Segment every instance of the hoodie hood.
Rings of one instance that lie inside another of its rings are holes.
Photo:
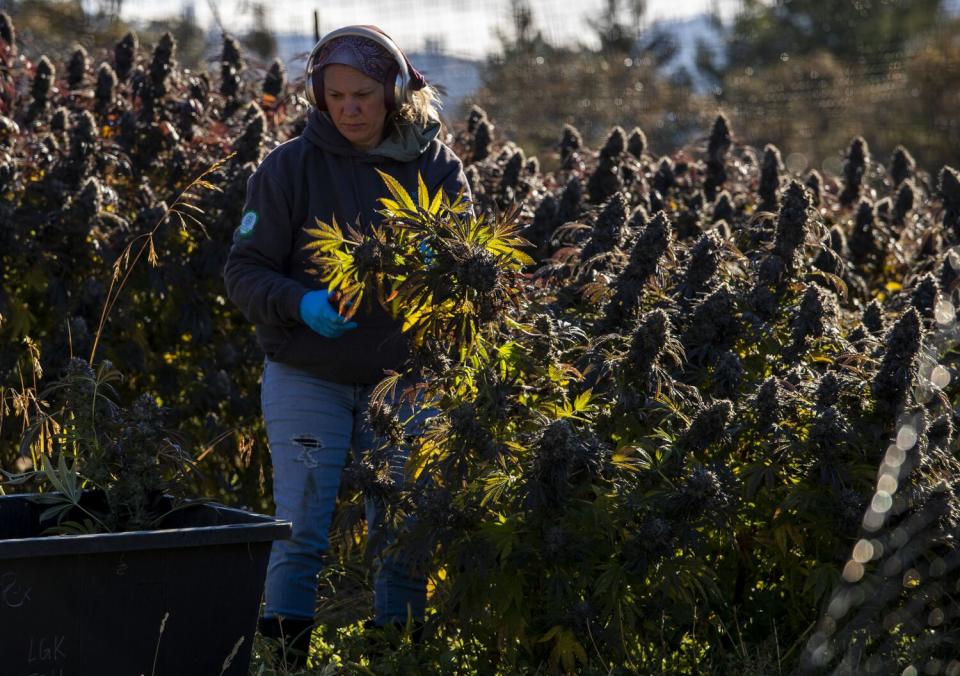
[[[415,160],[426,151],[431,141],[438,137],[441,126],[439,120],[431,120],[423,126],[393,119],[387,122],[389,133],[378,146],[370,150],[357,149],[339,132],[328,113],[315,108],[310,112],[303,136],[310,142],[328,152],[343,156],[353,157],[360,161],[374,163],[387,159],[403,162],[409,162]]]

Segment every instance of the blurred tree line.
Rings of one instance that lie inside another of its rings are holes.
[[[98,0],[94,2],[75,0],[0,0],[0,9],[10,15],[17,29],[18,41],[33,59],[45,54],[54,62],[69,55],[79,46],[92,54],[105,50],[112,50],[117,41],[134,27],[121,18],[122,0]],[[197,22],[192,2],[182,7],[172,5],[170,18],[136,25],[136,32],[141,44],[152,45],[166,32],[170,32],[177,42],[177,59],[183,67],[196,70],[206,68],[222,48],[222,34],[214,32],[208,33]],[[262,58],[267,64],[276,53],[276,40],[269,28],[268,3],[251,1],[247,6],[254,28],[237,37],[250,56]]]
[[[697,44],[695,78],[666,67],[679,49],[667,36],[646,29],[644,0],[607,0],[601,15],[589,21],[598,45],[556,46],[543,38],[527,0],[512,0],[511,29],[500,34],[501,51],[489,59],[482,89],[474,98],[500,127],[499,131],[522,145],[528,153],[543,153],[557,143],[563,123],[574,124],[591,145],[599,144],[613,125],[640,126],[655,151],[694,141],[718,109],[726,112],[740,135],[737,141],[756,146],[772,143],[786,156],[794,154],[797,171],[827,164],[833,172],[851,138],[859,133],[867,139],[877,161],[885,163],[898,143],[909,148],[921,165],[932,171],[960,156],[960,50],[960,19],[947,14],[943,0],[774,0],[744,0],[734,18],[721,28],[722,47]]]
[[[669,67],[679,47],[647,21],[647,0],[606,0],[600,12],[586,21],[594,36],[591,45],[555,45],[543,37],[528,0],[510,0],[510,27],[499,34],[500,51],[487,60],[482,88],[466,103],[479,102],[498,126],[496,133],[511,139],[549,164],[564,122],[576,125],[589,145],[599,145],[614,124],[643,129],[654,152],[696,141],[719,109],[725,111],[740,135],[737,141],[760,147],[769,142],[804,165],[839,171],[840,154],[854,135],[864,135],[876,160],[886,162],[895,146],[903,143],[930,172],[960,156],[960,24],[960,18],[946,15],[944,0],[743,0],[734,18],[722,27],[722,46],[696,45],[696,72],[685,75]],[[123,0],[0,0],[18,27],[19,41],[34,58],[42,54],[64,58],[79,45],[90,51],[109,48],[131,28],[119,18]],[[177,38],[179,62],[188,68],[201,68],[219,50],[220,34],[203,32],[188,5],[178,17],[136,28],[142,44],[153,44],[167,29]],[[238,37],[250,54],[268,60],[276,52],[276,41],[269,29],[268,4],[254,1],[247,4],[255,29]]]

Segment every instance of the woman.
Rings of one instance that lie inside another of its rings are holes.
[[[306,90],[313,107],[304,133],[272,150],[249,180],[245,208],[224,271],[228,295],[255,326],[258,340],[266,356],[262,384],[262,407],[272,458],[277,516],[293,522],[293,538],[273,544],[267,576],[262,634],[295,638],[292,646],[305,654],[313,621],[317,578],[328,543],[328,532],[347,452],[359,455],[377,442],[364,417],[372,388],[388,371],[401,368],[408,350],[398,322],[375,302],[346,322],[331,303],[327,291],[310,272],[307,228],[315,227],[316,219],[368,229],[380,221],[378,198],[388,195],[377,168],[393,176],[415,196],[419,172],[432,193],[442,187],[451,198],[469,189],[460,160],[437,137],[441,128],[436,112],[437,94],[387,36],[372,26],[349,26],[321,38],[308,60]],[[425,604],[425,579],[389,557],[374,568],[375,626],[422,618]],[[367,500],[368,541],[381,542],[382,508]],[[404,460],[394,452],[392,459],[397,466]]]

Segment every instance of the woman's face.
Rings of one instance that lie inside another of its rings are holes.
[[[382,138],[387,113],[383,85],[356,69],[342,64],[330,64],[324,68],[323,74],[325,103],[333,122],[340,133],[356,147],[363,150],[368,150],[377,146]]]

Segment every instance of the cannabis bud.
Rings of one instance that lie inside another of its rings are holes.
[[[838,523],[842,532],[847,533],[855,533],[860,526],[866,506],[866,502],[862,496],[854,490],[849,488],[844,488],[837,494],[836,503],[836,510]]]
[[[233,145],[237,154],[236,161],[240,163],[245,163],[251,161],[258,163],[266,129],[266,119],[261,109],[255,102],[250,102],[245,115],[247,122],[243,132]]]
[[[485,117],[478,122],[473,138],[473,149],[472,162],[478,162],[484,160],[490,155],[491,147],[493,140],[493,125]]]
[[[625,132],[620,126],[614,126],[600,152],[600,158],[613,161],[617,161],[625,150],[626,144]]]
[[[166,94],[166,79],[176,66],[174,59],[176,48],[176,40],[170,32],[164,32],[153,51],[149,70],[150,80],[155,98],[159,98]]]
[[[109,64],[103,62],[98,69],[95,91],[95,105],[97,112],[103,114],[113,102],[114,97],[114,93],[118,83],[118,79],[116,74]]]
[[[943,201],[944,207],[944,227],[953,231],[955,237],[960,237],[960,173],[955,169],[949,166],[945,166],[940,170],[938,185],[939,194]]]
[[[575,153],[583,147],[583,142],[579,131],[571,125],[565,124],[563,128],[562,137],[559,143],[559,149],[562,163],[565,168],[572,159]]]
[[[721,114],[715,119],[708,142],[706,165],[706,176],[704,182],[704,190],[707,200],[715,201],[717,191],[721,189],[727,179],[725,164],[727,154],[732,143],[732,136],[728,121],[725,115]],[[714,217],[714,221],[721,220]]]
[[[775,212],[778,208],[778,203],[780,180],[780,176],[784,169],[779,148],[769,143],[764,150],[758,193],[761,199],[760,210]]]
[[[805,348],[809,339],[823,336],[829,323],[838,315],[837,301],[833,295],[816,285],[810,284],[806,289],[801,299],[800,306],[791,324],[791,333],[792,341],[787,353],[795,357],[800,355]]]
[[[286,74],[284,65],[281,59],[277,58],[273,61],[265,77],[263,84],[263,91],[264,95],[271,96],[279,99],[283,93],[286,83]]]
[[[80,45],[73,53],[67,67],[67,79],[68,85],[71,90],[79,88],[85,75],[88,63],[88,56],[86,50]]]
[[[244,68],[240,45],[236,38],[225,34],[223,40],[221,56],[221,80],[220,93],[229,98],[235,97],[239,91],[240,83],[240,74]]]
[[[917,374],[917,359],[922,343],[922,327],[920,315],[911,307],[903,313],[887,334],[884,343],[886,349],[882,358],[880,367],[872,383],[872,389],[878,413],[888,419],[892,419],[898,408],[902,404]]]
[[[778,217],[774,245],[774,250],[787,264],[792,266],[797,250],[805,240],[807,232],[807,216],[810,205],[810,195],[798,181],[792,180],[785,193]]]
[[[884,321],[882,305],[875,299],[869,303],[864,312],[862,322],[865,328],[873,335],[879,337],[886,329]]]
[[[552,194],[547,193],[537,206],[531,224],[524,230],[523,237],[536,246],[541,247],[548,243],[553,232],[558,225],[559,202]]]
[[[676,184],[676,180],[673,161],[668,157],[663,157],[659,163],[655,174],[652,180],[652,186],[660,195],[664,195]]]
[[[718,236],[712,230],[702,234],[690,251],[689,261],[678,289],[684,299],[692,299],[707,288],[708,283],[718,269],[722,244]]]
[[[31,92],[32,102],[30,108],[30,118],[34,120],[39,113],[47,109],[49,102],[49,98],[55,78],[55,68],[49,59],[45,55],[40,57],[35,70],[35,74],[31,84]]]
[[[647,139],[645,133],[638,127],[634,127],[627,140],[627,150],[631,155],[637,159],[641,159],[644,152],[647,146]]]
[[[62,132],[66,131],[69,125],[69,113],[66,107],[58,106],[51,116],[50,121],[50,129],[54,132]]]
[[[912,306],[918,311],[923,318],[932,319],[934,315],[935,308],[940,296],[940,290],[938,282],[933,273],[926,273],[919,281],[916,285],[911,295],[910,301]]]
[[[578,219],[583,211],[583,191],[581,182],[576,176],[572,176],[568,181],[560,197],[557,219],[559,224],[570,222]]]
[[[662,559],[671,555],[676,550],[676,537],[669,522],[662,518],[655,516],[644,518],[639,524],[635,536],[625,541],[623,549],[623,556],[627,569],[641,575]]]
[[[682,342],[689,361],[696,362],[712,361],[716,354],[729,349],[739,334],[740,327],[737,315],[736,299],[725,282],[704,299],[695,307],[689,324],[683,335]]]
[[[619,162],[626,145],[625,133],[621,127],[617,126],[612,130],[599,154],[598,163],[593,173],[589,177],[587,186],[590,202],[600,203],[622,189],[623,185],[619,172]]]
[[[116,74],[120,81],[125,81],[130,75],[135,64],[136,52],[139,46],[137,37],[133,32],[129,32],[115,45],[114,52],[114,67]]]
[[[770,375],[760,386],[754,396],[752,409],[755,413],[759,431],[766,431],[781,421],[784,411],[784,394],[779,382],[776,377]]]
[[[495,258],[490,252],[482,248],[476,248],[469,251],[467,256],[463,260],[459,261],[454,271],[454,275],[463,286],[474,290],[481,294],[487,294],[494,290],[499,278],[499,267]]]
[[[862,200],[859,204],[854,222],[853,230],[849,239],[849,248],[851,257],[857,265],[863,265],[876,259],[880,252],[876,234],[877,233],[876,214],[873,206],[866,200]]]
[[[738,396],[738,390],[746,373],[739,356],[731,351],[724,351],[720,355],[714,368],[712,379],[712,393],[719,398],[735,400]]]
[[[517,187],[525,161],[523,150],[518,148],[516,152],[511,155],[504,168],[500,183],[500,188],[502,192]]]
[[[7,46],[11,53],[15,53],[16,49],[16,34],[14,25],[10,16],[5,12],[0,12],[0,40]]]
[[[672,232],[665,213],[661,210],[653,218],[637,239],[632,248],[627,266],[614,283],[614,294],[606,309],[606,317],[608,321],[616,324],[627,318],[631,317],[639,306],[642,290],[647,281],[656,271],[659,259],[667,250],[670,245]]]
[[[368,456],[360,461],[352,464],[344,471],[350,481],[361,490],[365,497],[372,499],[383,504],[391,504],[399,491],[398,484],[391,475],[390,465],[386,462],[376,462]]]
[[[898,186],[906,180],[912,177],[915,173],[916,163],[913,157],[905,147],[901,145],[897,145],[894,150],[891,159],[889,171],[894,186]]]
[[[725,221],[731,224],[734,214],[734,209],[731,196],[726,190],[722,190],[716,197],[712,214],[712,222]]]
[[[608,252],[622,243],[625,233],[627,203],[622,193],[617,192],[605,203],[593,228],[591,238],[584,247],[581,253],[581,261],[585,261],[596,255]]]
[[[644,386],[652,368],[658,359],[666,344],[670,334],[670,321],[664,310],[656,309],[644,315],[631,336],[630,347],[626,357],[626,369],[633,381]]]
[[[728,471],[722,473],[728,475],[721,478],[721,468],[716,466],[708,467],[698,464],[691,470],[674,503],[678,513],[682,514],[689,518],[700,518],[722,510],[730,506],[733,500],[729,487],[732,482]]]
[[[815,394],[816,408],[823,409],[830,406],[835,406],[838,404],[842,385],[840,380],[834,371],[829,371],[820,378]]]
[[[952,442],[954,431],[952,417],[949,413],[945,413],[934,420],[930,425],[927,431],[927,437],[931,449],[947,450]]]
[[[811,170],[809,173],[805,182],[805,186],[809,191],[811,198],[812,206],[819,207],[821,203],[822,179],[821,175],[815,170]]]
[[[832,484],[836,483],[836,466],[842,457],[842,452],[851,440],[852,428],[849,422],[835,406],[828,406],[819,410],[810,429],[808,442],[820,473],[821,482]]]
[[[845,206],[851,205],[861,196],[862,181],[870,159],[869,150],[866,140],[858,136],[852,140],[843,166],[844,188],[840,195],[840,203]]]
[[[367,417],[371,428],[377,436],[383,439],[393,447],[399,447],[404,442],[404,427],[397,414],[387,402],[371,400],[367,413]]]
[[[487,115],[485,111],[477,105],[473,105],[468,115],[467,122],[467,132],[470,134],[475,134],[478,126],[481,121],[487,119]]]

